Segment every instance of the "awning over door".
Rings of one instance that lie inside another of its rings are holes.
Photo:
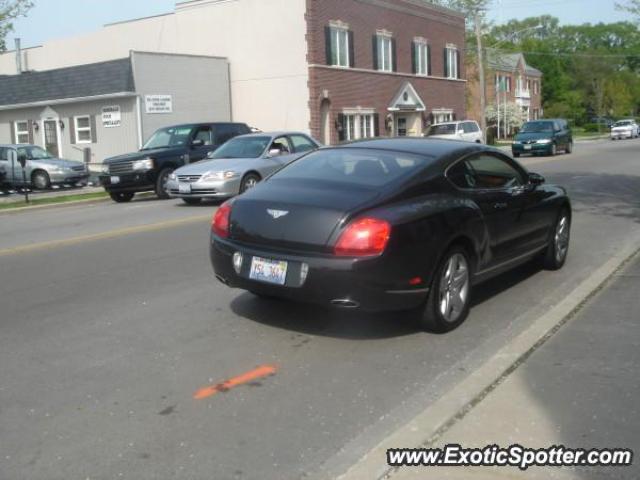
[[[426,109],[425,105],[415,89],[410,82],[405,82],[393,99],[388,108],[389,111],[425,111]]]

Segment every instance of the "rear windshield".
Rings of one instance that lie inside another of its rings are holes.
[[[441,125],[434,125],[430,127],[427,136],[437,135],[456,134],[456,124],[443,124]]]
[[[539,121],[533,122],[528,122],[524,124],[521,130],[522,133],[536,133],[549,132],[553,132],[553,122],[543,121],[545,122]]]
[[[405,177],[410,176],[427,165],[432,158],[397,152],[389,152],[371,149],[347,148],[337,148],[339,149],[321,150],[310,154],[284,168],[270,178],[274,180],[308,180],[361,186],[380,187]]]

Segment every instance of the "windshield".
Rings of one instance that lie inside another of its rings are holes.
[[[371,187],[380,187],[388,184],[403,177],[411,175],[428,164],[429,158],[398,152],[383,152],[366,149],[348,148],[335,149],[318,151],[310,154],[284,168],[270,178],[276,181],[306,180]]]
[[[437,135],[456,134],[456,124],[442,124],[440,125],[435,125],[431,126],[427,134],[427,136]]]
[[[619,121],[614,124],[613,127],[630,126],[632,125],[631,121]]]
[[[536,133],[549,132],[553,132],[553,122],[543,122],[537,121],[535,122],[529,122],[525,123],[520,131],[522,133]]]
[[[158,130],[151,137],[142,148],[142,150],[146,150],[186,145],[188,142],[192,129],[189,125],[185,127],[170,127]]]
[[[272,139],[268,136],[262,136],[256,137],[252,136],[250,137],[237,137],[227,142],[214,152],[210,157],[211,159],[234,158],[256,158],[261,156]]]
[[[18,147],[16,150],[18,156],[25,155],[28,160],[39,160],[50,159],[55,158],[45,150],[40,147],[36,146],[26,146],[24,147]]]

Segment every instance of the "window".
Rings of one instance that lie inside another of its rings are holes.
[[[454,121],[454,115],[452,110],[440,110],[438,111],[434,111],[432,112],[434,124],[439,124]]]
[[[226,143],[215,151],[209,158],[217,159],[238,158],[257,158],[263,155],[271,140],[271,136],[250,136],[248,137],[236,137]]]
[[[332,25],[326,29],[327,41],[327,64],[334,66],[346,67],[353,66],[352,59],[353,54],[351,50],[352,35],[351,34],[346,26],[336,26]]]
[[[430,63],[430,48],[425,39],[416,39],[413,43],[413,57],[414,73],[418,75],[430,75],[431,70]]]
[[[378,34],[376,35],[377,43],[377,70],[388,72],[394,71],[394,41],[390,34],[386,33]]]
[[[8,161],[9,159],[9,149],[5,147],[0,147],[0,161]]]
[[[367,113],[368,114],[344,114],[342,125],[343,129],[341,137],[341,140],[353,140],[365,138],[372,138],[376,136],[376,115]]]
[[[509,188],[522,185],[524,184],[524,176],[520,171],[504,159],[493,155],[482,154],[471,159],[461,161],[456,164],[447,171],[447,176],[452,183],[461,188],[485,189],[504,188]]]
[[[292,150],[289,141],[286,137],[279,137],[274,140],[268,150],[273,150],[275,149],[280,150],[280,155],[286,155],[290,154]]]
[[[305,136],[301,135],[291,135],[290,138],[296,153],[301,153],[309,151],[317,148],[317,145]]]
[[[202,145],[208,146],[213,145],[213,139],[212,130],[210,126],[203,126],[198,129],[195,135],[193,140],[194,142],[198,141],[202,141]]]
[[[533,92],[534,94],[538,94],[539,92],[539,85],[538,81],[534,81],[533,84]]]
[[[477,124],[473,122],[464,122],[462,125],[464,133],[475,133],[479,131],[479,128]]]
[[[29,130],[29,121],[16,121],[15,124],[15,135],[16,143],[21,144],[28,144],[30,139]]]
[[[445,77],[451,79],[456,79],[460,78],[459,66],[459,53],[457,48],[453,46],[448,46],[445,50]]]
[[[496,91],[499,92],[511,92],[511,78],[510,76],[502,75],[498,75],[500,74],[496,75]]]
[[[215,127],[216,140],[216,144],[220,145],[224,143],[234,137],[238,135],[238,133],[235,125],[229,124],[220,124]]]
[[[372,151],[367,149],[353,148],[336,148],[338,149],[319,150],[308,155],[297,161],[290,164],[271,177],[270,181],[280,181],[288,183],[300,180],[346,185],[373,190],[394,181],[412,176],[430,163],[429,157],[393,152]]]
[[[75,142],[79,144],[84,143],[92,143],[92,136],[91,121],[90,116],[78,116],[74,118],[75,128]]]

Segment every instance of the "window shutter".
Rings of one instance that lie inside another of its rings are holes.
[[[434,124],[435,118],[434,114],[432,113],[431,112],[428,116],[428,120],[429,124]]]
[[[460,51],[456,49],[455,53],[457,65],[457,77],[455,77],[459,79],[462,78],[461,73],[461,64]]]
[[[432,74],[432,68],[431,51],[431,47],[428,43],[426,47],[427,49],[427,73],[430,77]]]
[[[97,124],[95,115],[90,116],[91,132],[91,142],[93,143],[97,143]]]
[[[448,58],[448,50],[446,47],[444,50],[444,77],[447,78],[449,77]]]
[[[457,119],[456,113],[454,113],[456,112],[452,113],[452,121],[456,121]]]
[[[356,67],[355,66],[355,57],[354,38],[354,34],[353,30],[348,32],[349,52],[349,66],[352,68]]]
[[[33,144],[34,142],[33,122],[32,120],[28,120],[28,143]]]
[[[391,39],[392,49],[392,70],[393,72],[397,72],[397,68],[396,39],[394,38]]]
[[[10,122],[10,126],[11,132],[10,131],[11,137],[11,143],[13,144],[17,144],[16,133],[16,123],[14,122]]]
[[[346,137],[345,126],[345,115],[343,114],[338,114],[338,140],[340,141],[344,141]]]
[[[75,125],[75,119],[71,116],[68,120],[69,125],[70,139],[70,143],[72,144],[76,144]]]
[[[329,26],[325,26],[325,45],[326,59],[326,63],[327,65],[331,65],[333,64],[332,57],[332,50],[331,33],[331,29]]]
[[[373,116],[373,121],[374,135],[375,137],[379,137],[380,136],[379,123],[379,115],[378,113],[374,113]]]
[[[416,43],[414,40],[411,44],[412,67],[412,74],[416,74],[418,70],[417,47]]]
[[[374,70],[378,70],[379,68],[378,51],[378,38],[375,34],[372,38],[372,50],[373,68]]]

